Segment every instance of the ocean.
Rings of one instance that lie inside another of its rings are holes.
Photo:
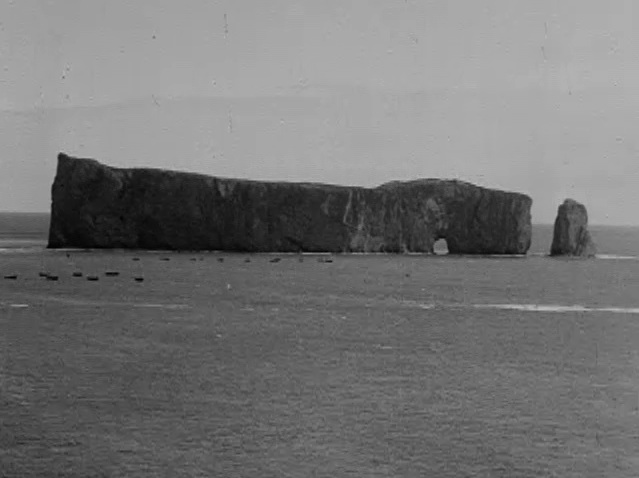
[[[0,212],[0,252],[10,249],[30,249],[34,250],[46,246],[48,234],[49,222],[49,213],[16,213]]]
[[[535,226],[530,254],[524,258],[423,255],[335,255],[332,262],[319,262],[317,256],[135,251],[46,251],[47,215],[4,215],[0,215],[0,273],[17,277],[0,281],[0,477],[60,476],[407,477],[637,477],[639,463],[639,228],[590,226],[600,254],[593,260],[547,258],[553,226]],[[39,277],[39,272],[57,276],[57,281]]]

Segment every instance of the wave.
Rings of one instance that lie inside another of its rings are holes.
[[[615,307],[611,306],[603,307],[594,307],[582,305],[539,304],[514,304],[510,303],[496,304],[477,304],[455,303],[423,303],[418,301],[408,300],[404,300],[400,302],[404,307],[426,309],[466,309],[470,308],[477,309],[502,310],[508,310],[528,312],[549,313],[604,313],[627,314],[639,314],[639,307]]]
[[[474,308],[500,309],[507,310],[530,311],[537,312],[584,312],[590,310],[586,307],[578,305],[553,305],[531,304],[474,304]]]
[[[24,302],[16,303],[8,303],[0,300],[0,306],[7,306],[13,308],[26,308],[32,306],[41,306],[53,302],[62,304],[67,306],[88,307],[102,307],[106,308],[123,307],[177,310],[184,310],[192,308],[189,304],[179,303],[158,303],[136,302],[111,301],[84,299],[80,299],[68,297],[38,294],[21,294]]]
[[[54,255],[62,253],[90,253],[94,252],[103,253],[125,254],[129,253],[144,254],[193,253],[202,254],[241,254],[234,251],[230,252],[220,251],[185,251],[130,249],[108,249],[74,248],[47,249],[46,244],[38,241],[11,242],[8,247],[0,239],[0,254],[30,254],[46,252]],[[537,258],[549,258],[550,254],[541,252],[530,252],[525,255],[481,254],[477,255],[412,253],[402,254],[406,256],[462,258],[470,260],[479,259],[514,259]],[[345,253],[316,252],[303,252],[301,256],[383,256],[394,257],[398,255],[394,253],[355,252]],[[595,255],[595,258],[601,260],[628,261],[639,261],[639,256],[607,253]],[[244,254],[269,256],[273,255],[288,256],[300,256],[298,252],[274,252],[252,253],[248,252]]]
[[[543,313],[594,313],[639,314],[639,307],[615,307],[611,306],[601,307],[594,307],[582,305],[538,304],[497,303],[477,304],[455,303],[429,303],[406,299],[400,301],[401,305],[410,308],[417,308],[425,310],[460,309],[506,310]],[[145,303],[85,300],[63,297],[57,297],[45,295],[29,295],[29,298],[34,299],[36,304],[44,302],[56,302],[72,306],[124,307],[143,308],[151,308],[175,310],[191,309],[188,304],[155,303]],[[13,308],[28,308],[30,303],[12,303],[0,302],[0,306],[4,305]],[[241,310],[254,310],[248,307]]]
[[[639,260],[639,256],[627,255],[605,254],[597,254],[596,257],[597,259],[610,260]]]
[[[34,247],[0,247],[0,254],[20,254],[39,253],[45,250],[45,248],[40,246],[39,247]]]
[[[639,307],[592,307],[581,305],[566,305],[544,304],[474,304],[473,307],[480,309],[489,309],[512,310],[530,312],[572,313],[577,312],[584,313],[601,312],[627,314],[639,314]]]

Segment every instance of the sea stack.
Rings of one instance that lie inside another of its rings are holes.
[[[554,230],[553,239],[551,247],[551,256],[562,256],[593,257],[596,253],[596,247],[588,230],[588,220],[587,211],[584,205],[572,199],[567,199],[559,206],[556,219],[554,225]]]
[[[53,248],[73,247],[86,248],[128,248],[164,250],[207,250],[249,252],[417,252],[432,253],[434,242],[444,238],[451,254],[526,254],[531,242],[531,198],[523,194],[484,188],[459,180],[421,179],[403,182],[392,182],[373,188],[307,183],[270,182],[222,178],[190,173],[145,168],[125,169],[109,167],[91,159],[76,158],[60,153],[52,192],[52,207],[48,247]]]

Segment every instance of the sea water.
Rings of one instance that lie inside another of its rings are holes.
[[[332,263],[318,262],[314,256],[283,255],[279,263],[270,262],[272,255],[122,251],[46,251],[47,217],[1,217],[4,252],[0,257],[0,272],[19,276],[0,283],[0,476],[381,476],[474,476],[636,477],[639,470],[639,239],[639,228],[590,227],[601,256],[592,260],[548,258],[552,226],[534,226],[531,253],[524,258],[408,255],[336,255]],[[60,277],[50,282],[37,274],[44,270]],[[89,273],[100,278],[95,283],[84,279]]]
[[[45,213],[12,213],[0,212],[0,252],[9,249],[26,249],[34,251],[43,248],[46,244],[48,234],[49,220],[49,214]]]

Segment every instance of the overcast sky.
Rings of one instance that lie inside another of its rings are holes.
[[[392,180],[425,177],[459,178],[485,186],[524,192],[533,197],[533,222],[553,222],[558,204],[569,196],[586,204],[593,224],[639,224],[639,44],[632,0],[431,0],[137,0],[0,0],[0,210],[48,211],[57,152],[93,157],[111,165],[160,167],[247,178],[314,181],[371,186]]]

